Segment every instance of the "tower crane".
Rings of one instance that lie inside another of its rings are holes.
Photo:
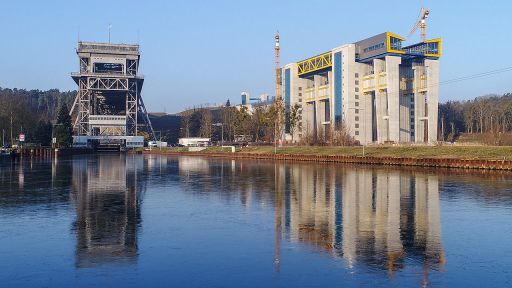
[[[281,87],[282,83],[281,78],[280,55],[280,45],[279,41],[280,39],[279,32],[278,30],[275,36],[275,47],[274,45],[275,57],[274,59],[275,63],[275,98],[280,100],[281,96]]]
[[[426,8],[422,7],[420,11],[420,15],[419,18],[411,30],[408,35],[408,37],[412,36],[417,29],[421,27],[421,41],[425,43],[426,37],[426,20],[429,15],[430,11]]]

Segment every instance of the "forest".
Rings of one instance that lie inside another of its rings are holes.
[[[439,136],[440,140],[453,142],[458,140],[460,136],[474,136],[472,138],[485,144],[494,145],[512,145],[512,93],[507,93],[503,95],[489,95],[478,97],[472,100],[460,101],[449,101],[445,103],[439,104]]]
[[[37,143],[45,146],[49,146],[51,141],[52,127],[51,121],[56,120],[58,110],[64,103],[70,108],[77,91],[60,91],[56,89],[46,90],[48,91],[0,88],[0,130],[2,138],[2,143],[5,145],[16,144],[19,133],[25,134],[25,142],[30,143]]]

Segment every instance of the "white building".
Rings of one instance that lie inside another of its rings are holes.
[[[285,65],[282,70],[283,88],[283,96],[286,107],[291,107],[297,103],[302,106],[301,129],[295,132],[295,140],[306,135],[326,139],[329,132],[339,128],[342,122],[354,138],[362,143],[432,143],[437,141],[439,83],[439,61],[442,43],[440,38],[422,42],[402,48],[402,43],[405,39],[393,33],[386,32],[358,42],[337,47],[328,52],[298,62]],[[285,128],[285,133],[290,133],[289,124]]]
[[[211,142],[211,139],[209,138],[190,137],[188,138],[179,138],[179,144],[184,146],[187,147],[205,147],[210,146]]]

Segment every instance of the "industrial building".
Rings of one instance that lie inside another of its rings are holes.
[[[331,132],[344,127],[350,135],[363,144],[374,143],[432,143],[437,141],[439,83],[439,60],[442,50],[442,42],[440,38],[429,40],[405,47],[401,44],[406,39],[390,32],[386,32],[351,44],[342,45],[322,54],[294,63],[288,64],[281,68],[282,92],[285,105],[288,109],[298,103],[302,108],[299,128],[294,133],[294,140],[306,136],[318,139],[328,139]],[[289,122],[284,131],[290,139]]]
[[[141,92],[144,79],[138,72],[140,57],[139,45],[119,44],[88,42],[79,42],[76,52],[79,58],[79,73],[72,73],[72,77],[78,86],[78,92],[69,115],[74,116],[74,127],[73,146],[78,147],[112,147],[127,148],[142,147],[144,143],[143,136],[138,135],[139,125],[143,127],[151,138],[155,140],[154,133],[141,96]]]
[[[241,95],[241,105],[236,107],[246,107],[248,112],[248,113],[252,114],[256,108],[261,107],[267,107],[273,104],[275,99],[268,94],[261,94],[259,97],[255,98],[251,97],[249,93],[247,92],[242,92]]]

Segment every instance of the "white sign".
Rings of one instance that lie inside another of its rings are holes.
[[[24,142],[25,140],[25,134],[19,134],[19,140],[20,142]]]
[[[54,138],[56,137],[52,138],[52,143],[55,144],[56,144],[56,138]]]

